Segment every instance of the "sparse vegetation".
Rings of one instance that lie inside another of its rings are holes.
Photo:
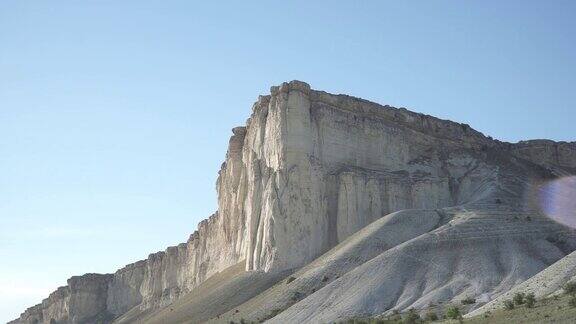
[[[568,302],[568,305],[573,308],[575,308],[576,306],[576,296],[570,296],[570,298]]]
[[[504,301],[504,308],[507,310],[513,310],[515,307],[514,302],[511,300],[508,300]]]
[[[439,320],[439,318],[435,312],[430,311],[426,313],[425,318],[426,321],[435,321]]]
[[[392,309],[392,314],[388,319],[392,321],[399,321],[401,320],[401,316],[399,310],[395,309],[393,311]]]
[[[468,297],[460,301],[464,305],[468,305],[476,303],[476,300],[474,298]]]
[[[370,319],[351,319],[344,321],[339,322],[338,324],[389,324],[396,323],[398,322],[379,318],[372,318]]]
[[[514,304],[519,305],[520,305],[524,304],[525,300],[525,294],[521,292],[519,292],[515,294],[513,298]]]
[[[457,319],[461,317],[460,309],[459,308],[455,306],[452,306],[448,308],[446,312],[446,317],[449,319]]]
[[[426,311],[416,323],[432,323],[453,324],[457,323],[474,324],[501,324],[524,323],[576,323],[576,306],[572,307],[567,306],[572,296],[568,295],[559,295],[556,299],[553,295],[549,298],[536,299],[531,293],[525,292],[524,300],[524,304],[520,306],[515,305],[513,299],[507,300],[513,308],[508,310],[500,309],[489,311],[481,315],[470,318],[462,318],[463,309],[461,307],[456,314],[448,313],[446,308],[442,315],[434,311],[441,312],[437,309],[427,309]],[[384,317],[362,318],[354,322],[348,321],[339,322],[342,324],[351,323],[358,324],[362,323],[371,324],[403,324],[410,313],[406,312],[402,313],[402,319],[397,311],[397,317],[390,316]],[[535,302],[534,307],[530,307],[531,299]],[[576,296],[574,296],[574,305],[576,305]],[[447,307],[451,304],[445,303]]]
[[[406,314],[403,319],[403,323],[409,324],[413,324],[420,323],[421,321],[421,319],[419,315],[414,309],[410,309]]]
[[[527,293],[525,297],[525,304],[527,308],[533,308],[535,305],[536,301],[534,293]]]
[[[299,292],[295,292],[291,299],[293,300],[291,301],[298,301],[300,298],[301,300],[302,294]]]
[[[567,282],[563,288],[565,294],[572,296],[576,296],[576,282]]]
[[[282,312],[282,309],[273,309],[269,315],[262,320],[262,322],[263,322],[276,316]]]

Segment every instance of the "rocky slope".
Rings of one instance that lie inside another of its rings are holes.
[[[52,323],[141,322],[222,321],[243,316],[247,319],[277,322],[324,322],[360,315],[381,313],[396,308],[420,307],[431,302],[451,300],[465,295],[478,296],[486,300],[524,280],[576,249],[576,236],[572,230],[545,217],[534,203],[541,184],[558,177],[576,173],[576,144],[538,140],[513,144],[496,141],[464,125],[343,95],[335,95],[313,90],[303,82],[293,81],[271,89],[271,94],[259,98],[245,127],[234,128],[226,157],[217,179],[218,212],[198,225],[198,229],[187,242],[150,256],[109,275],[89,275],[71,278],[67,286],[52,294],[40,304],[29,309],[14,323]],[[195,297],[215,275],[223,278],[206,298]],[[240,297],[227,295],[226,290],[250,286],[251,281],[256,287]],[[199,317],[184,310],[213,308]],[[279,280],[294,271],[289,284]]]

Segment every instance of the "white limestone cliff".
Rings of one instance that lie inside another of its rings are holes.
[[[335,95],[313,90],[303,82],[293,81],[271,89],[271,94],[259,97],[245,126],[234,128],[226,156],[217,181],[218,211],[208,219],[201,222],[187,242],[151,255],[147,259],[131,264],[111,275],[88,275],[77,277],[40,304],[29,309],[14,323],[86,323],[88,318],[103,322],[109,321],[135,309],[144,310],[169,304],[217,273],[241,262],[245,262],[247,271],[274,272],[304,266],[380,217],[404,209],[434,209],[493,199],[495,190],[503,186],[500,161],[491,161],[485,151],[493,150],[531,161],[544,170],[549,167],[576,168],[576,149],[574,143],[529,143],[509,144],[493,140],[464,125],[343,95]]]

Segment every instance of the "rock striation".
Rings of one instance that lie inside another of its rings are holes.
[[[513,144],[496,141],[465,125],[344,95],[335,95],[313,89],[299,80],[272,87],[269,95],[259,97],[245,126],[233,128],[227,153],[217,179],[218,211],[200,224],[187,242],[151,255],[146,259],[129,265],[113,274],[76,276],[40,304],[28,309],[14,323],[107,323],[129,312],[144,312],[161,308],[188,294],[211,277],[242,262],[248,272],[276,273],[309,268],[321,255],[357,240],[359,246],[372,246],[372,252],[345,264],[365,267],[348,276],[357,282],[388,263],[389,274],[415,265],[406,263],[389,264],[389,259],[404,252],[392,247],[407,244],[409,249],[426,250],[420,257],[442,257],[441,249],[453,249],[459,234],[463,242],[478,235],[478,228],[485,232],[494,231],[493,226],[514,227],[513,218],[527,213],[540,220],[501,234],[511,239],[536,231],[544,236],[561,233],[566,236],[563,246],[548,246],[538,251],[548,256],[534,257],[527,252],[519,256],[518,263],[522,268],[500,281],[478,283],[477,294],[502,289],[530,276],[576,248],[576,240],[570,230],[538,216],[538,211],[529,198],[539,183],[567,174],[576,173],[576,144],[541,140]],[[333,308],[341,302],[334,296],[352,288],[344,273],[338,282],[319,286],[320,291],[302,301],[301,308],[291,308],[277,318],[277,322],[329,321],[361,313],[383,312],[397,305],[420,305],[435,298],[452,298],[467,290],[464,283],[421,299],[423,290],[417,290],[413,299],[402,299],[402,292],[379,307],[352,302],[345,311]],[[405,233],[391,243],[371,245],[385,237],[395,237],[389,229],[400,221],[412,227],[399,226],[397,230]],[[502,244],[487,243],[491,235],[480,236],[486,254],[505,245],[522,244],[504,240]],[[415,245],[405,243],[430,231],[437,231],[434,237],[449,237],[440,245],[429,237]],[[365,228],[386,215],[403,210],[419,210],[413,218],[413,212],[396,214],[381,222],[385,229]],[[295,303],[272,298],[276,304],[269,306],[284,309]],[[404,281],[417,280],[426,286],[426,273],[417,278],[407,276]],[[460,272],[471,271],[470,265],[461,264],[452,266]],[[309,311],[319,306],[325,311],[314,315]],[[357,237],[366,230],[368,237]],[[254,319],[264,317],[254,312]]]

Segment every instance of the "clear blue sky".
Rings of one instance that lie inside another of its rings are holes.
[[[258,94],[267,94],[269,87],[291,79],[304,80],[317,89],[348,94],[468,124],[486,134],[507,141],[535,138],[576,140],[576,1],[411,1],[265,1],[204,1],[210,5],[186,1],[37,1],[7,0],[0,2],[0,268],[0,322],[17,316],[25,307],[39,302],[71,275],[89,272],[110,272],[149,253],[186,240],[199,221],[216,210],[215,180],[233,126],[243,125]]]

